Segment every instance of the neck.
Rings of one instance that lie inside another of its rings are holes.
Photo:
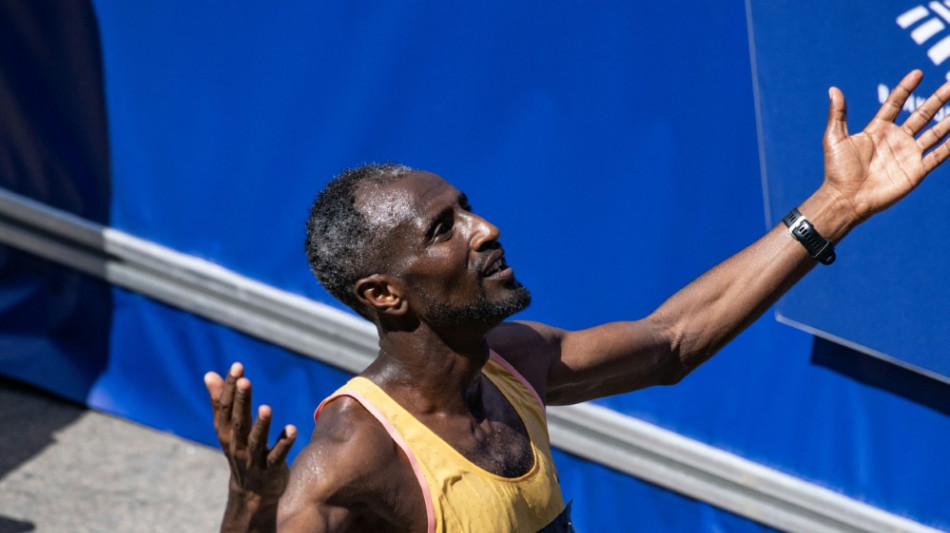
[[[443,328],[437,331],[423,323],[411,331],[381,331],[379,356],[362,375],[375,382],[406,407],[417,413],[431,413],[438,412],[451,413],[472,412],[472,405],[480,405],[481,391],[481,371],[489,358],[489,348],[485,337],[486,331],[475,331],[471,328]]]

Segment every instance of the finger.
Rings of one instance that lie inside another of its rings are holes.
[[[825,140],[827,144],[832,145],[843,139],[847,138],[848,134],[847,121],[847,108],[845,99],[843,93],[836,87],[829,88],[829,103],[828,120],[825,135]]]
[[[936,124],[922,133],[916,140],[917,145],[923,153],[935,146],[950,132],[950,116],[944,118]]]
[[[205,374],[203,378],[205,384],[208,391],[213,408],[216,412],[223,386],[223,380],[216,372],[210,371]]]
[[[215,372],[207,372],[204,376],[204,382],[208,391],[212,408],[212,417],[216,433],[219,429],[219,420],[217,414],[219,411],[219,402],[224,384],[224,380]]]
[[[898,85],[892,91],[874,118],[890,122],[894,122],[901,110],[905,102],[912,92],[919,84],[923,76],[922,70],[913,70],[904,77]]]
[[[215,426],[222,445],[226,446],[230,436],[229,426],[232,416],[232,406],[234,394],[235,383],[243,373],[243,366],[237,362],[232,364],[222,386],[218,401],[216,408],[215,419]]]
[[[925,172],[925,174],[930,172],[945,161],[950,157],[950,141],[946,141],[922,158],[922,162]]]
[[[286,459],[288,454],[294,443],[297,435],[297,430],[295,426],[291,425],[286,425],[274,446],[267,457],[267,467],[270,468],[283,463]]]
[[[258,409],[258,415],[248,437],[248,451],[254,465],[263,466],[266,464],[268,452],[267,445],[267,441],[271,420],[272,412],[269,406],[265,405],[261,405]]]
[[[234,403],[231,420],[232,428],[232,435],[231,450],[238,451],[247,447],[248,437],[251,425],[251,382],[246,378],[242,377],[237,380],[235,388]]]
[[[902,127],[903,130],[911,135],[915,135],[925,127],[933,118],[938,111],[950,98],[950,81],[945,83],[936,91],[919,107],[910,116],[905,122]]]

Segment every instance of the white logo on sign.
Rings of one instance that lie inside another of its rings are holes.
[[[944,0],[943,3],[935,1],[930,2],[927,6],[919,5],[909,10],[897,17],[896,22],[902,29],[910,30],[910,36],[917,45],[928,46],[927,54],[933,64],[939,66],[950,57],[950,32],[945,31],[950,20],[950,0]],[[945,77],[950,81],[950,71]]]

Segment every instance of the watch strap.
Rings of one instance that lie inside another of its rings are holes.
[[[828,265],[832,264],[836,258],[834,246],[818,232],[805,216],[800,213],[797,208],[793,208],[782,220],[785,225],[793,237],[801,243],[812,258],[823,264]]]

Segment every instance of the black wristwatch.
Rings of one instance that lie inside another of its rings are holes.
[[[835,261],[836,257],[834,246],[818,232],[810,222],[799,212],[797,208],[793,208],[781,221],[788,227],[791,235],[803,245],[811,257],[816,260],[825,265],[830,265]]]

